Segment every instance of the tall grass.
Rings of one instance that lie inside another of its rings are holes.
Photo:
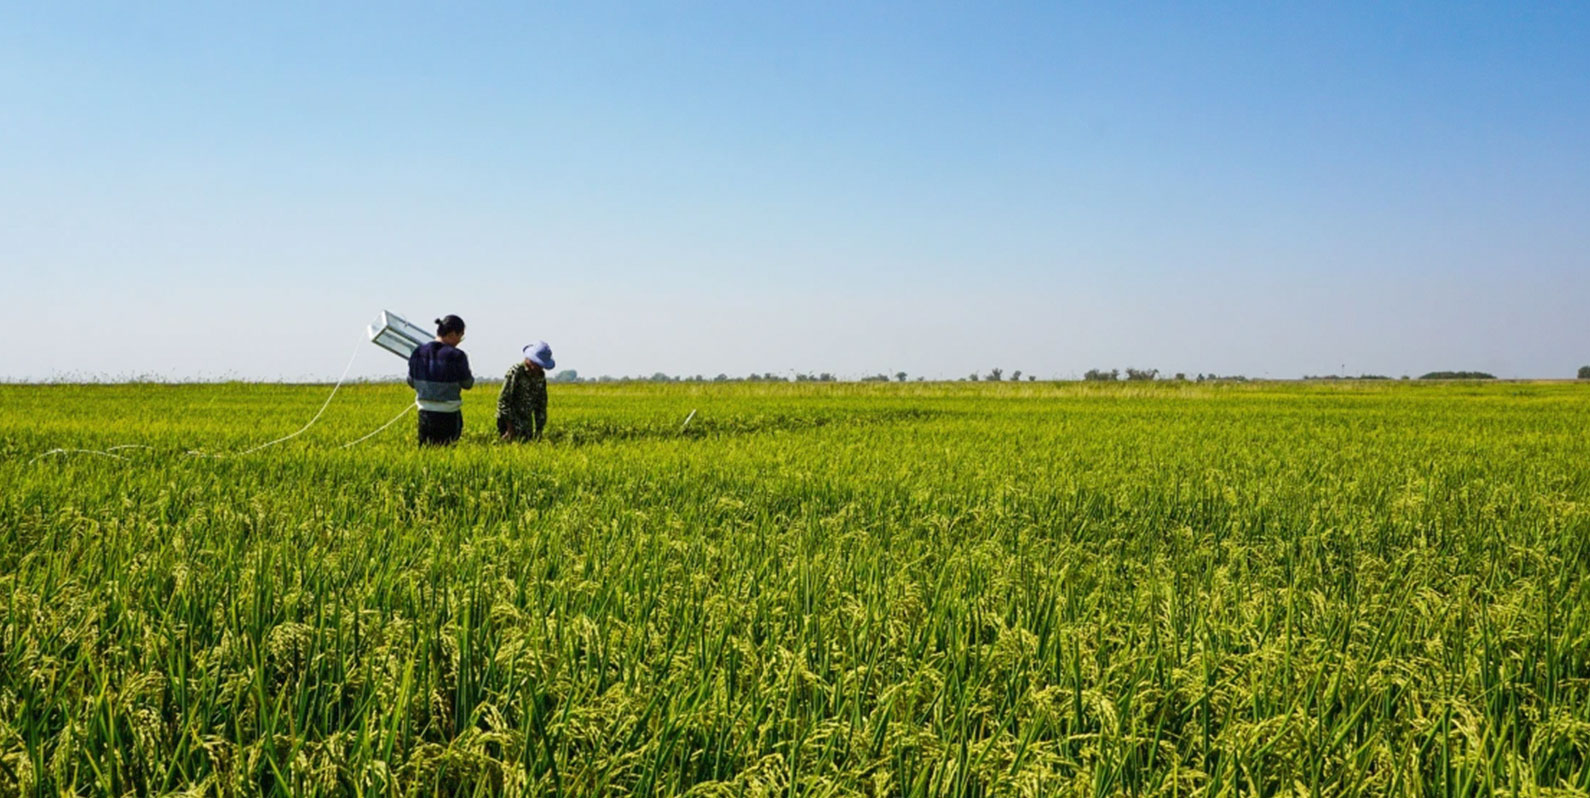
[[[450,451],[416,451],[407,422],[352,450],[331,448],[379,425],[407,400],[400,386],[354,386],[300,440],[243,458],[199,459],[185,450],[232,451],[296,428],[325,395],[316,386],[0,386],[0,794],[215,795],[1172,795],[1195,794],[1431,795],[1584,794],[1590,787],[1590,394],[1582,386],[1021,386],[553,386],[553,439],[535,447],[491,444],[490,394],[468,396],[466,444]],[[120,460],[63,456],[27,463],[45,448],[146,444]]]

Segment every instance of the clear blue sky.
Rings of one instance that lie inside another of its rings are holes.
[[[12,343],[0,377],[335,378],[368,320],[385,307],[419,320],[456,312],[471,324],[466,348],[480,374],[501,372],[528,340],[550,340],[562,366],[596,374],[830,371],[854,377],[883,370],[952,378],[993,367],[1072,377],[1093,366],[1268,375],[1482,369],[1504,376],[1570,377],[1590,352],[1590,3],[921,4],[917,3],[383,4],[15,4],[0,13],[0,260]],[[401,372],[399,359],[368,347],[354,369],[363,376]]]

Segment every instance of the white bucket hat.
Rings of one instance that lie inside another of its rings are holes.
[[[522,351],[525,358],[539,366],[545,369],[553,369],[555,365],[551,348],[545,341],[540,341],[523,347]]]

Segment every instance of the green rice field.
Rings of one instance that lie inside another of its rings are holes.
[[[549,439],[525,446],[493,441],[494,386],[467,392],[465,441],[450,450],[418,450],[412,416],[348,449],[413,399],[402,384],[344,386],[308,433],[258,453],[219,457],[297,430],[324,402],[329,385],[0,385],[0,795],[430,796],[1587,795],[1590,779],[1590,384],[1382,383],[1030,383],[553,385]]]

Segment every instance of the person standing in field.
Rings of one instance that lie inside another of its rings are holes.
[[[547,405],[546,370],[554,368],[555,364],[550,347],[546,342],[542,341],[523,347],[523,359],[507,371],[498,399],[497,424],[499,435],[503,441],[537,440],[541,437],[547,422]]]
[[[466,354],[458,348],[465,335],[465,322],[455,314],[434,320],[437,325],[437,338],[418,347],[410,355],[407,383],[414,388],[419,411],[418,440],[420,445],[451,445],[462,436],[461,390],[473,388],[474,382]]]

